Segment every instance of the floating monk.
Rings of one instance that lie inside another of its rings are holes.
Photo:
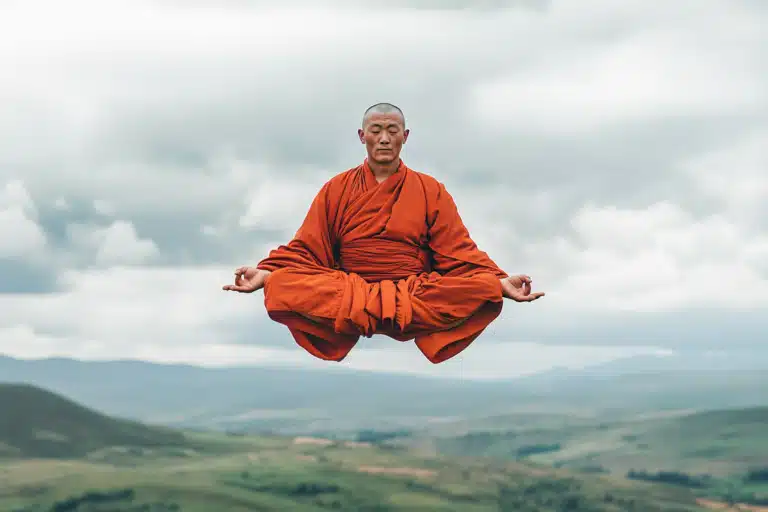
[[[409,135],[401,109],[385,102],[370,107],[364,114],[359,139],[368,149],[365,162],[328,180],[315,197],[304,220],[291,242],[273,249],[258,265],[236,269],[234,282],[222,289],[249,294],[264,287],[266,309],[270,318],[286,326],[297,343],[316,358],[341,362],[362,336],[385,335],[399,341],[412,340],[431,363],[441,363],[464,351],[500,314],[504,297],[519,302],[531,302],[545,294],[531,291],[531,279],[525,275],[508,275],[472,241],[452,198],[442,183],[428,175],[408,168],[399,155]]]

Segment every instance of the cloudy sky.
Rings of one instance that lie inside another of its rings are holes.
[[[63,355],[87,359],[130,358],[210,364],[291,364],[325,368],[295,345],[285,328],[266,319],[261,292],[250,296],[221,292],[237,266],[256,263],[270,248],[291,238],[317,189],[331,176],[361,162],[365,152],[355,137],[362,112],[372,103],[390,100],[404,109],[412,134],[402,156],[411,167],[439,178],[450,189],[476,242],[510,273],[528,273],[547,297],[533,304],[508,303],[502,317],[460,358],[434,367],[413,346],[384,338],[363,339],[344,367],[465,377],[516,375],[559,365],[577,366],[638,353],[668,353],[683,349],[759,350],[768,330],[768,38],[768,5],[761,0],[695,0],[668,2],[593,0],[287,1],[159,0],[42,2],[27,0],[0,4],[0,352],[20,357]]]

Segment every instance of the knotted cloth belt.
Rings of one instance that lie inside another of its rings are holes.
[[[393,240],[382,238],[369,238],[354,240],[340,244],[339,253],[339,267],[347,273],[354,273],[369,282],[376,282],[384,280],[395,280],[404,279],[412,275],[417,275],[430,270],[429,257],[425,250],[415,245],[399,240]]]

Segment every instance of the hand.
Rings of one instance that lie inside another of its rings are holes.
[[[261,270],[255,267],[247,267],[243,266],[235,270],[235,278],[234,285],[226,285],[221,289],[228,291],[236,291],[242,293],[251,293],[263,288],[266,278],[272,273],[265,270]]]
[[[505,298],[511,299],[517,302],[531,302],[545,295],[545,292],[531,292],[531,285],[532,281],[530,277],[526,275],[514,275],[500,280],[502,288],[502,293]]]

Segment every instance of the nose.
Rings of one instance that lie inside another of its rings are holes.
[[[382,132],[379,142],[382,144],[387,144],[390,142],[390,138],[388,133],[385,131],[383,132]]]

